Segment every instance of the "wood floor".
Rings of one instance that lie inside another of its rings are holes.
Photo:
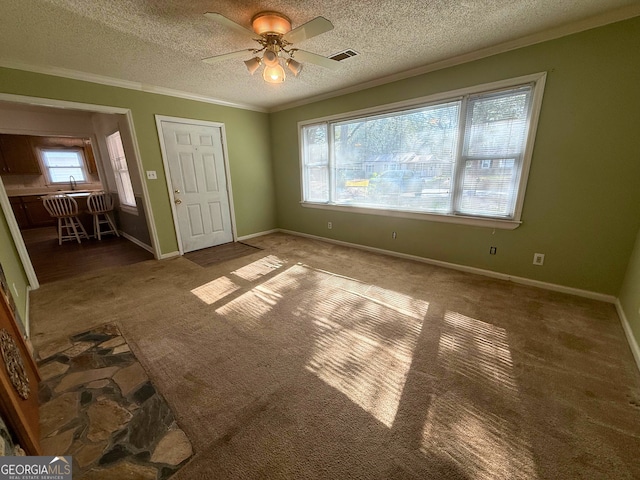
[[[101,241],[95,239],[85,240],[81,243],[66,241],[59,246],[55,227],[43,227],[45,228],[26,229],[21,232],[39,282],[44,284],[109,267],[127,265],[153,259],[154,255],[124,238],[111,235],[103,237]]]

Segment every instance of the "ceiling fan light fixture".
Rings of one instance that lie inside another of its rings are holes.
[[[297,77],[301,71],[303,67],[304,66],[292,58],[288,58],[286,62],[286,65],[291,72],[292,72],[295,77]]]
[[[284,82],[286,77],[285,72],[283,68],[280,64],[273,66],[266,66],[263,73],[263,79],[268,83],[278,84]]]
[[[277,52],[271,49],[267,49],[269,50],[266,50],[263,56],[262,61],[266,66],[270,67],[274,67],[279,64],[279,58]]]
[[[244,62],[250,74],[252,75],[255,73],[262,63],[260,58],[258,57],[254,57]]]
[[[272,34],[283,35],[291,30],[291,21],[285,16],[276,12],[266,11],[268,12],[261,12],[255,15],[252,19],[252,26],[254,31],[259,35]]]

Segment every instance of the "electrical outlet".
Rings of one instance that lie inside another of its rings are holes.
[[[327,228],[330,229],[332,229],[332,222],[329,221],[327,224]]]
[[[397,238],[397,234],[394,230],[394,232],[392,232],[392,239],[396,239]]]
[[[535,265],[541,266],[545,263],[544,262],[545,255],[540,253],[536,253],[534,254],[533,263]]]
[[[147,178],[151,180],[152,179],[157,179],[157,175],[156,171],[146,171]]]
[[[497,251],[497,247],[490,247],[490,255],[496,255]]]

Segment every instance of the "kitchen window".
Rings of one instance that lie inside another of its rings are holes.
[[[49,184],[68,184],[71,186],[77,183],[87,183],[87,175],[83,152],[79,149],[40,149],[40,154],[47,180]]]
[[[303,206],[482,225],[511,229],[519,225],[538,115],[541,105],[545,74],[539,74],[447,93],[417,101],[300,123],[301,159]]]
[[[136,209],[136,202],[128,168],[127,160],[125,154],[120,132],[116,132],[106,137],[107,147],[115,179],[116,186],[121,205]]]

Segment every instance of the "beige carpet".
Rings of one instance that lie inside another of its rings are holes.
[[[31,308],[35,347],[103,323],[115,321],[194,446],[195,456],[173,479],[245,479],[503,479],[640,478],[640,378],[613,305],[281,234],[273,234],[248,241],[262,251],[204,269],[182,258],[141,263],[42,287],[33,293]]]

